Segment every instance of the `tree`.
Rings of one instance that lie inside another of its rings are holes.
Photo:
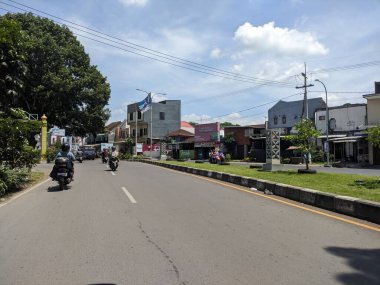
[[[28,144],[28,137],[32,134],[39,132],[40,125],[40,121],[29,121],[22,109],[11,109],[9,114],[0,113],[0,165],[7,165],[12,169],[26,167],[30,169],[38,161],[38,151],[36,151]]]
[[[22,89],[23,85],[23,81],[26,73],[25,57],[25,45],[27,40],[24,34],[22,33],[20,24],[16,20],[4,18],[0,18],[0,107],[3,112],[10,113],[11,106],[16,104],[17,102],[18,95]]]
[[[315,127],[313,123],[310,119],[302,119],[297,123],[295,125],[295,129],[297,130],[297,134],[295,135],[290,135],[285,137],[286,140],[290,140],[291,141],[297,146],[298,146],[303,153],[308,156],[308,155],[311,151],[314,145],[313,140],[313,139],[318,137],[321,133],[319,131],[315,129]],[[309,160],[307,156],[306,163],[306,169],[309,170]]]
[[[228,152],[231,156],[233,153],[236,145],[236,141],[233,135],[229,134],[222,139],[222,143],[226,148]]]
[[[67,27],[59,25],[48,19],[34,16],[30,13],[25,14],[7,14],[0,19],[16,22],[21,28],[21,32],[27,37],[18,37],[19,41],[24,43],[22,51],[27,55],[23,61],[27,69],[22,89],[13,100],[12,107],[19,107],[30,113],[43,114],[47,115],[49,123],[64,128],[69,127],[74,135],[83,136],[88,133],[94,134],[103,131],[105,123],[110,115],[110,111],[106,108],[110,95],[110,87],[105,78],[98,70],[96,66],[90,64],[90,58],[85,52],[83,47]],[[7,49],[20,50],[19,46],[13,45]]]
[[[241,126],[238,124],[234,124],[230,122],[224,122],[220,124],[220,127],[223,128],[229,126]]]
[[[374,126],[376,127],[372,127],[367,130],[368,137],[368,141],[373,144],[373,146],[380,148],[380,126]]]

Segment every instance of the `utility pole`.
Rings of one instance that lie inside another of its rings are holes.
[[[306,63],[304,63],[304,69],[305,67],[304,73],[301,73],[301,74],[304,78],[304,85],[302,86],[296,86],[296,89],[304,88],[304,99],[302,113],[302,118],[305,118],[305,114],[306,112],[306,117],[308,120],[309,116],[308,111],[307,92],[307,88],[310,87],[315,86],[312,84],[307,85],[306,67]]]

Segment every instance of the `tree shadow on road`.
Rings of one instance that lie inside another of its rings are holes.
[[[360,249],[354,248],[332,247],[327,247],[326,251],[339,257],[346,259],[346,263],[353,269],[357,272],[356,273],[352,272],[348,273],[343,273],[337,274],[336,278],[343,284],[348,285],[380,285],[380,249]]]

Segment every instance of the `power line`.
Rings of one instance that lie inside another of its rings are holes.
[[[211,72],[206,74],[212,75],[221,74],[229,77],[223,77],[228,79],[237,80],[234,78],[244,79],[239,81],[263,85],[283,87],[287,87],[291,88],[291,84],[281,81],[269,80],[235,73],[212,67],[177,57],[138,45],[113,36],[75,23],[34,8],[11,0],[8,1],[27,8],[60,20],[74,25],[96,33],[96,34],[86,31],[85,31],[73,26],[65,25],[67,26],[80,31],[104,40],[112,42],[153,56],[182,64],[180,65],[172,64],[166,61],[155,58],[127,50],[123,51],[134,53],[134,54],[158,61],[194,71],[200,72],[200,70]],[[33,13],[28,10],[0,1],[1,3],[22,11]],[[88,39],[96,41],[103,44],[107,43],[87,37]],[[121,49],[122,48],[107,44],[113,47]],[[86,37],[85,35],[75,34],[79,36]],[[187,68],[184,66],[189,66],[192,68]],[[63,24],[64,23],[58,22],[59,24]],[[103,35],[103,36],[96,35],[98,34]],[[57,22],[57,21],[52,20],[53,22]]]
[[[304,93],[298,93],[294,94],[284,97],[279,100],[278,99],[273,101],[251,107],[245,109],[224,114],[209,118],[208,120],[212,120],[216,119],[230,115],[237,113],[241,113],[254,109],[262,107],[270,104],[279,102],[280,100],[285,99],[303,94]]]
[[[321,69],[309,72],[309,74],[315,74],[327,72],[332,72],[348,70],[362,68],[376,66],[380,65],[380,60],[376,60],[374,61],[367,62],[361,63],[359,63],[351,65],[337,67],[333,67],[324,69]]]

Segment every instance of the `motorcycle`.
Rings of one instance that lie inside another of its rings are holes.
[[[51,175],[54,180],[58,181],[60,190],[64,190],[65,186],[71,182],[72,180],[72,170],[71,172],[72,167],[69,158],[65,157],[59,157],[55,159],[55,165]]]
[[[116,170],[118,167],[118,158],[116,157],[110,157],[109,160],[109,166],[112,171],[116,171]]]
[[[209,155],[209,160],[210,164],[221,164],[225,162],[225,157],[223,153],[222,152],[218,153],[214,152],[211,152]]]
[[[76,160],[80,163],[84,162],[83,161],[83,156],[82,152],[78,151],[76,155]]]
[[[102,163],[107,163],[108,161],[108,157],[103,154],[102,155]]]

